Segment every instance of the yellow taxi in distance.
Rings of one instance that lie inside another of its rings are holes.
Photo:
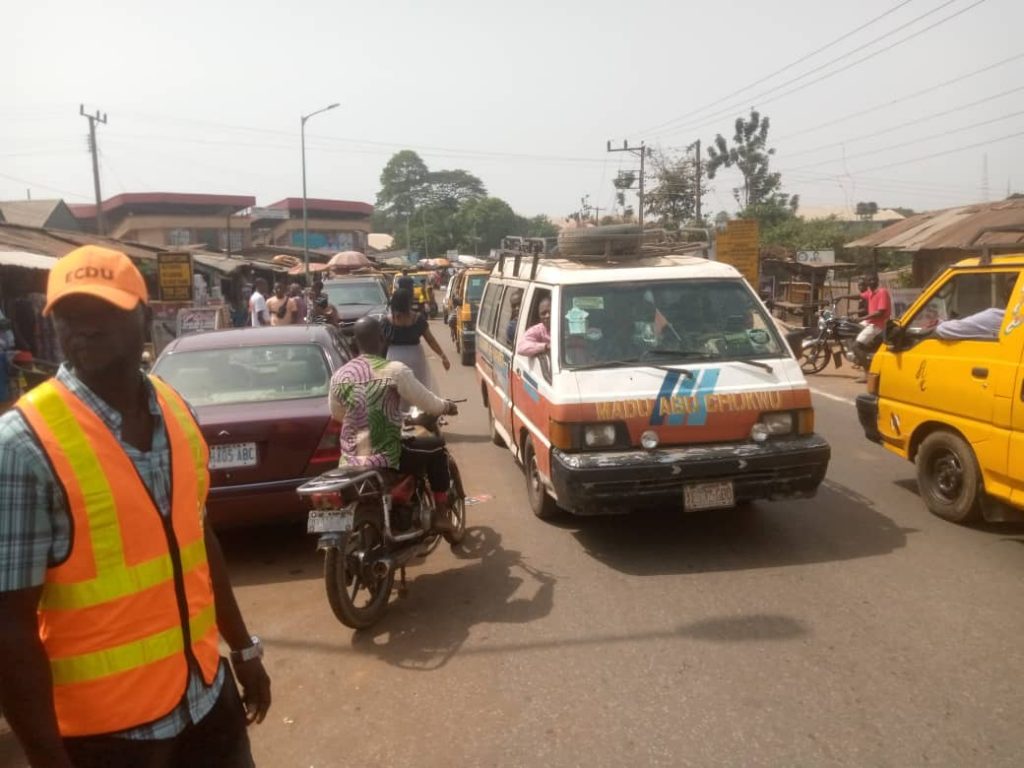
[[[964,260],[946,270],[928,287],[898,322],[890,323],[884,346],[875,354],[868,378],[868,393],[857,397],[857,411],[867,438],[916,464],[921,497],[932,513],[957,523],[1018,519],[1024,507],[1024,253]]]
[[[464,366],[473,366],[475,359],[475,325],[481,298],[490,275],[490,271],[486,269],[469,268],[460,272],[452,278],[445,301],[446,319],[452,330],[452,338]]]
[[[412,272],[407,275],[413,282],[413,307],[429,314],[430,318],[438,317],[438,306],[434,297],[433,288],[434,272],[421,271]],[[392,287],[392,293],[397,289],[400,279],[404,276],[401,272],[394,276]]]

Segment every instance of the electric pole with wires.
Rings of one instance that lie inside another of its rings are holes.
[[[640,163],[638,190],[639,205],[638,218],[639,225],[642,231],[644,225],[644,177],[646,150],[644,142],[641,142],[639,146],[630,147],[627,141],[624,140],[622,148],[612,148],[610,139],[607,143],[607,152],[628,152],[639,155]]]
[[[103,214],[98,159],[98,148],[96,138],[96,123],[107,124],[107,114],[97,110],[95,114],[87,114],[84,109],[84,104],[80,104],[80,115],[86,117],[89,122],[89,149],[91,153],[95,196],[97,233],[101,235],[106,234],[104,216]]]

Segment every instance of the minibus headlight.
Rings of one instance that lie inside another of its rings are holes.
[[[608,424],[588,425],[584,427],[583,434],[583,443],[586,448],[608,447],[614,445],[616,441],[616,431],[615,424]]]
[[[771,413],[762,414],[760,421],[768,431],[768,434],[775,436],[789,434],[793,432],[794,424],[793,414],[790,412],[775,412]]]

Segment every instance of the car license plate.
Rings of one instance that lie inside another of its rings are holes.
[[[684,507],[686,511],[694,511],[707,509],[726,508],[735,506],[734,490],[732,482],[717,482],[684,486]]]
[[[209,469],[224,469],[251,466],[255,466],[257,462],[256,442],[216,445],[210,445]]]
[[[310,510],[308,514],[307,533],[322,533],[349,532],[353,526],[354,510]]]

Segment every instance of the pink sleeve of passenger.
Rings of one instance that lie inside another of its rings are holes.
[[[549,343],[550,337],[545,326],[539,323],[527,329],[517,344],[517,353],[529,356],[535,356],[545,352],[545,348]]]

